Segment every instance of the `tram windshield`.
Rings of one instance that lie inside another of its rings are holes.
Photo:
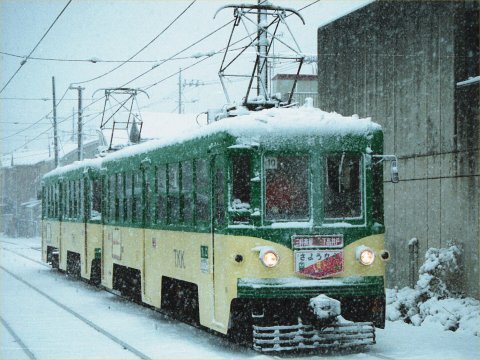
[[[362,207],[361,196],[362,192],[361,169],[361,158],[359,155],[342,153],[343,154],[330,154],[325,157],[324,206],[324,214],[325,218],[357,218],[362,216]]]
[[[308,171],[308,156],[266,156],[264,160],[265,173],[266,211],[265,215],[267,220],[300,220],[304,221],[309,219],[308,184],[309,180]]]

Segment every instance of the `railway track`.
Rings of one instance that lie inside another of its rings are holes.
[[[113,334],[77,312],[70,307],[54,298],[20,276],[7,269],[2,265],[0,265],[0,270],[7,274],[13,278],[38,294],[77,319],[115,343],[123,349],[128,351],[141,359],[150,360],[151,358],[141,351],[117,337]],[[14,339],[30,359],[36,359],[34,353],[29,349],[4,318],[0,317],[0,321]],[[21,254],[14,250],[6,248],[3,249],[28,260],[48,267],[48,265],[42,263],[25,255]]]
[[[141,359],[149,359],[151,358],[137,349],[129,345],[109,332],[87,319],[66,305],[61,303],[27,281],[19,276],[14,274],[0,265],[0,269],[16,279],[64,310],[71,314],[81,321],[94,329],[114,342],[135,355]],[[0,321],[30,359],[37,359],[34,355],[22,341],[5,320],[0,317]],[[50,268],[49,265],[25,255],[11,248],[2,247],[3,250],[10,252],[20,257],[48,268]],[[366,354],[368,358],[376,358],[386,360],[395,360],[394,358],[380,354],[376,354],[370,352]],[[120,298],[127,299],[116,292],[106,290],[110,293]],[[347,352],[341,353],[335,352],[335,355],[346,356],[353,355]],[[286,357],[282,356],[274,355],[270,357],[276,359],[282,359]],[[159,312],[168,319],[172,319],[167,313]],[[308,352],[303,355],[307,358],[315,353]],[[0,240],[0,242],[16,245],[15,243]],[[28,247],[28,249],[39,250],[38,248]],[[287,355],[288,359],[291,356]]]

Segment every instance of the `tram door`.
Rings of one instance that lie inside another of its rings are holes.
[[[221,268],[221,263],[215,264],[216,259],[219,250],[222,246],[221,241],[221,236],[219,232],[225,225],[225,163],[224,158],[220,155],[215,155],[212,159],[211,163],[212,187],[211,193],[212,197],[211,212],[211,238],[212,254],[213,282],[213,297],[214,319],[221,324],[221,317],[224,312],[224,300],[222,296],[223,292],[219,290],[223,288],[224,284]]]

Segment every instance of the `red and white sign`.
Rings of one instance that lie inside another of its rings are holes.
[[[342,248],[344,244],[343,235],[293,235],[292,238],[292,244],[294,249],[319,248]]]
[[[344,261],[343,250],[334,249],[332,250],[308,250],[294,251],[295,265],[295,272],[302,275],[317,278],[322,278],[343,272],[344,268]]]

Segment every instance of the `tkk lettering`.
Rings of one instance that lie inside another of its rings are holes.
[[[184,254],[184,252],[185,251],[181,250],[174,249],[175,265],[175,267],[185,269]]]

